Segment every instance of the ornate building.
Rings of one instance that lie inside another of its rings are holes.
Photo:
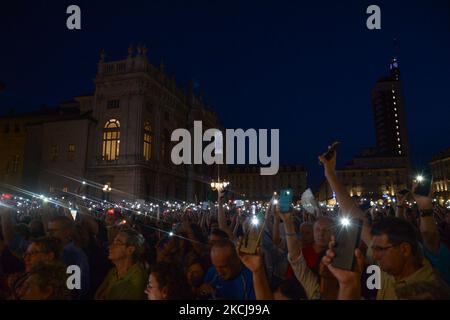
[[[408,168],[404,158],[400,157],[389,157],[373,156],[364,152],[363,154],[355,158],[341,169],[337,169],[337,174],[341,182],[345,185],[350,196],[355,197],[363,197],[375,200],[381,199],[383,195],[393,196],[400,190],[407,188],[409,181]],[[323,201],[330,200],[333,196],[332,191],[327,181],[324,181],[319,188],[318,197],[319,201]]]
[[[434,196],[441,205],[450,200],[450,147],[448,149],[434,156],[430,164],[433,180],[433,187]]]
[[[53,108],[41,107],[39,111],[19,115],[15,114],[13,110],[4,116],[0,118],[0,148],[1,152],[0,157],[0,181],[10,185],[19,186],[22,184],[24,176],[25,149],[27,133],[27,127],[30,125],[58,117],[60,110]]]
[[[88,181],[88,193],[101,199],[105,197],[101,186],[108,184],[112,190],[107,196],[110,200],[131,199],[141,199],[152,200],[159,199],[200,200],[206,196],[215,167],[203,165],[174,165],[171,161],[171,132],[177,128],[187,128],[193,136],[193,125],[195,120],[202,121],[203,129],[214,128],[222,129],[215,112],[195,94],[191,85],[184,91],[177,86],[174,77],[170,77],[165,73],[163,63],[158,69],[148,61],[146,47],[138,47],[136,52],[130,47],[126,59],[117,61],[105,61],[105,53],[101,54],[95,81],[95,93],[76,97],[58,108],[60,115],[55,118],[35,121],[28,127],[25,150],[25,185],[32,190],[46,191],[64,189],[72,191],[78,187],[83,180]]]
[[[207,190],[214,167],[195,165],[174,165],[170,159],[172,131],[178,128],[187,128],[193,135],[193,125],[195,120],[202,120],[204,130],[211,128],[220,128],[216,114],[198,97],[194,95],[192,85],[185,93],[177,86],[174,77],[170,78],[165,74],[163,63],[158,69],[147,60],[147,48],[138,47],[135,55],[133,48],[129,48],[128,56],[125,60],[106,62],[102,53],[95,82],[96,90],[92,96],[80,99],[81,109],[87,109],[92,106],[92,116],[98,123],[89,139],[87,162],[87,179],[105,184],[132,195],[136,198],[181,199],[193,200],[203,198]]]

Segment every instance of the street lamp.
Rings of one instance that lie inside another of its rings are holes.
[[[211,188],[214,190],[219,190],[217,191],[222,192],[229,184],[229,182],[225,181],[220,181],[219,178],[217,182],[213,180],[211,183]]]
[[[106,200],[109,201],[109,194],[112,190],[111,186],[108,184],[110,183],[104,185],[102,190],[103,190]]]

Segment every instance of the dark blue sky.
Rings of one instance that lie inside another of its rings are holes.
[[[207,1],[49,1],[35,0],[0,4],[0,32],[2,44],[0,54],[0,79],[7,84],[7,91],[0,95],[0,107],[4,110],[13,107],[19,110],[31,110],[42,104],[55,105],[76,95],[92,92],[99,51],[103,48],[107,51],[109,60],[125,58],[129,44],[145,43],[149,49],[149,58],[156,66],[163,57],[168,72],[176,75],[179,84],[185,85],[189,79],[194,79],[207,101],[213,104],[226,128],[280,128],[280,159],[282,163],[304,164],[310,172],[311,183],[316,184],[323,178],[316,156],[335,138],[343,141],[339,155],[341,164],[349,160],[363,148],[375,145],[370,92],[378,78],[388,73],[388,62],[395,52],[392,38],[399,38],[399,55],[408,119],[410,148],[414,166],[424,166],[439,151],[450,146],[450,4],[449,0],[393,1]],[[71,4],[80,5],[82,12],[82,31],[66,30],[66,7]],[[374,3],[381,7],[382,29],[373,31],[366,29],[366,7]]]

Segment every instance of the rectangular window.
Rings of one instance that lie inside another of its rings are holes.
[[[114,64],[109,64],[107,65],[106,66],[105,71],[106,73],[110,73],[114,72]]]
[[[19,169],[19,162],[20,164],[19,160],[19,158],[20,160],[19,155],[15,155],[13,162],[13,173],[17,173]]]
[[[126,68],[126,64],[124,63],[120,63],[118,64],[117,65],[117,72],[125,72]]]
[[[114,99],[116,100],[111,100],[107,101],[107,109],[112,109],[119,108],[120,104],[120,100],[118,99]]]
[[[75,144],[69,144],[68,147],[68,159],[69,161],[73,161],[75,157],[75,153],[76,147],[75,149]]]
[[[56,145],[52,145],[51,148],[51,159],[52,161],[56,161],[58,158],[58,146]]]

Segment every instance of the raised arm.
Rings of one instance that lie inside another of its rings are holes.
[[[438,227],[434,217],[432,202],[432,199],[429,197],[413,194],[415,200],[417,204],[420,214],[420,230],[422,237],[424,246],[431,252],[436,255],[439,251],[440,245],[440,237]]]
[[[237,247],[237,253],[241,261],[252,273],[254,290],[255,294],[257,300],[273,300],[273,294],[270,287],[269,282],[267,278],[261,254],[261,248],[257,248],[257,255],[250,255],[241,253],[239,249],[240,247],[240,242]]]
[[[218,220],[219,228],[227,233],[230,239],[234,239],[234,235],[232,231],[226,222],[226,218],[223,206],[223,192],[218,192]]]
[[[355,219],[361,219],[364,223],[362,234],[362,238],[365,243],[369,246],[371,245],[372,237],[370,233],[370,227],[368,223],[367,218],[364,214],[362,210],[357,206],[351,198],[347,191],[345,187],[339,180],[337,176],[335,171],[336,161],[336,153],[335,151],[331,159],[326,159],[324,155],[319,156],[319,159],[324,166],[324,170],[325,176],[332,190],[335,192],[337,200],[342,211],[344,213],[350,216]]]

